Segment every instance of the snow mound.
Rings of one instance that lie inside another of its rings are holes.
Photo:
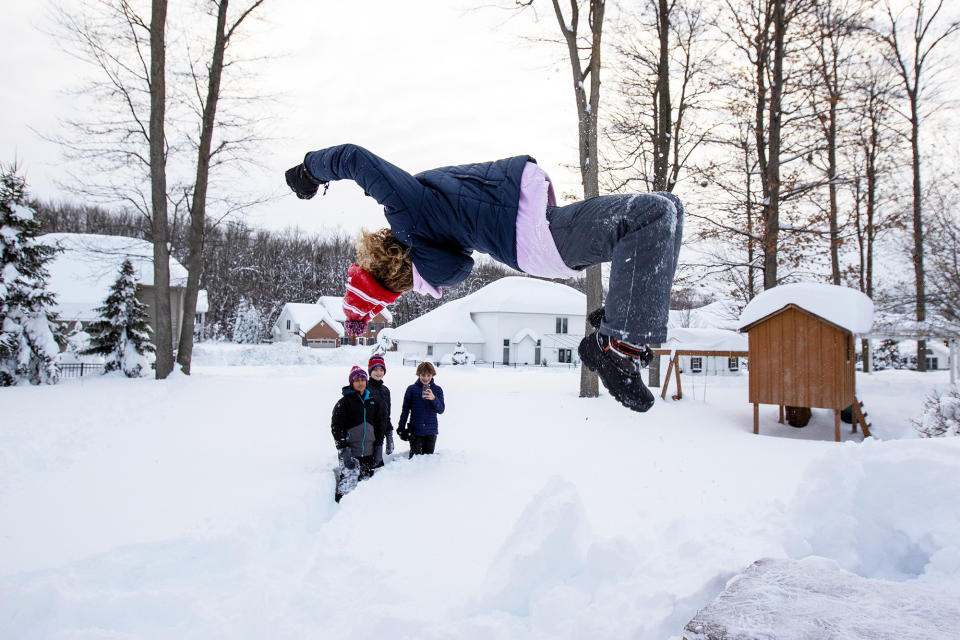
[[[778,311],[788,305],[793,304],[855,334],[860,334],[869,332],[873,323],[874,306],[870,298],[860,292],[850,288],[832,285],[806,282],[781,285],[765,291],[752,300],[744,309],[740,317],[739,326],[741,330],[749,325]]]
[[[862,446],[847,447],[810,465],[792,504],[793,526],[800,539],[786,545],[793,557],[816,555],[833,559],[844,569],[866,577],[900,581],[913,580],[932,589],[942,582],[946,586],[955,582],[960,572],[960,540],[955,536],[960,527],[960,510],[956,497],[960,492],[960,443],[950,439],[880,442],[868,439]]]
[[[489,568],[484,585],[485,598],[481,600],[483,608],[498,609],[518,615],[527,615],[532,601],[583,570],[586,546],[589,533],[586,515],[580,496],[575,486],[565,479],[554,477],[532,499],[518,520]]]
[[[687,625],[684,637],[688,640],[706,640],[710,638],[775,638],[779,640],[799,640],[828,637],[834,640],[898,640],[904,638],[944,638],[954,635],[960,622],[960,600],[926,591],[913,586],[860,577],[841,570],[834,562],[821,558],[808,558],[800,561],[760,560],[729,582],[725,591],[706,607]]]

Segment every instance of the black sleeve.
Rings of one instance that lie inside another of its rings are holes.
[[[344,401],[342,397],[336,404],[333,410],[331,420],[331,431],[337,447],[339,449],[347,446],[347,431]]]
[[[382,387],[383,405],[384,436],[385,435],[393,430],[391,419],[391,397],[389,388],[385,386]]]
[[[352,144],[344,144],[308,153],[304,159],[304,164],[311,175],[320,182],[345,179],[353,180],[369,195],[386,208],[387,213],[402,212],[419,207],[425,197],[426,189],[414,176],[360,146]]]

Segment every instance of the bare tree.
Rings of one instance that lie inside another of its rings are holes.
[[[702,126],[693,116],[711,90],[706,76],[711,52],[705,45],[707,22],[699,6],[676,0],[645,0],[641,5],[641,13],[626,20],[626,28],[620,30],[616,51],[621,62],[615,65],[618,70],[619,107],[615,110],[605,131],[617,157],[605,171],[611,190],[618,191],[638,181],[651,191],[673,191],[682,169],[712,128]],[[659,357],[649,364],[649,386],[660,386]]]
[[[601,46],[605,8],[605,0],[569,0],[569,21],[560,5],[560,0],[552,0],[553,9],[567,50],[571,68],[574,94],[578,113],[579,163],[585,199],[599,196],[598,120],[600,101]],[[586,268],[586,279],[587,314],[603,305],[602,277],[600,264]],[[580,397],[596,397],[600,394],[597,375],[586,367],[581,367]],[[581,5],[586,5],[588,32],[581,32]],[[535,0],[515,0],[516,6],[522,8],[534,6]],[[585,336],[594,330],[586,321],[584,327]],[[589,80],[589,94],[584,83]],[[586,59],[581,58],[582,52],[586,52]]]
[[[960,21],[937,20],[945,6],[944,0],[914,0],[908,8],[895,12],[889,0],[885,4],[885,20],[875,25],[874,32],[881,43],[884,58],[897,74],[908,101],[908,111],[899,113],[910,123],[909,139],[912,151],[913,227],[913,246],[912,255],[915,279],[916,320],[924,321],[926,317],[926,304],[924,258],[924,230],[921,173],[920,133],[922,119],[921,106],[930,91],[936,87],[931,81],[938,60],[933,57],[936,48],[960,30]],[[919,340],[917,344],[917,366],[920,371],[926,371],[925,341]]]
[[[233,21],[228,24],[228,0],[211,0],[217,11],[216,31],[211,59],[208,69],[206,98],[202,102],[202,116],[196,164],[196,173],[190,205],[190,225],[187,266],[189,272],[185,296],[183,317],[177,354],[177,361],[181,366],[183,372],[189,374],[192,355],[196,309],[202,263],[206,217],[207,194],[211,161],[214,155],[228,145],[222,142],[218,150],[212,147],[214,131],[226,50],[233,36],[244,20],[263,4],[264,0],[256,0],[248,4]]]
[[[850,88],[854,69],[854,52],[860,44],[855,37],[861,29],[857,13],[863,8],[862,0],[822,0],[815,4],[812,11],[814,24],[813,45],[810,49],[812,79],[810,83],[810,100],[815,116],[819,135],[825,143],[823,172],[827,183],[828,199],[826,216],[829,228],[829,247],[832,284],[841,285],[840,247],[841,237],[838,196],[842,179],[839,172],[838,149],[843,142],[841,118],[844,114],[842,104]]]

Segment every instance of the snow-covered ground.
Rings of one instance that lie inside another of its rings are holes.
[[[745,377],[684,378],[684,400],[660,402],[647,414],[632,414],[607,397],[579,399],[577,370],[441,367],[436,381],[444,388],[448,409],[440,418],[439,455],[408,460],[402,455],[337,505],[332,501],[335,454],[329,430],[329,414],[352,364],[366,364],[368,347],[308,352],[288,346],[198,345],[194,376],[157,381],[107,377],[68,380],[56,386],[0,389],[0,638],[642,638],[679,638],[683,625],[739,572],[759,558],[826,557],[860,576],[908,583],[950,596],[960,592],[960,439],[918,440],[908,420],[919,417],[922,398],[932,386],[947,387],[947,374],[892,371],[859,376],[858,387],[877,438],[863,442],[844,425],[845,443],[834,443],[832,413],[818,409],[804,430],[776,424],[777,407],[761,406],[761,436],[754,435]],[[416,374],[390,353],[386,380],[397,400]]]

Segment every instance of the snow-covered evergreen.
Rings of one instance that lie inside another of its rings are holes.
[[[136,298],[137,281],[132,263],[128,258],[122,263],[119,275],[103,305],[97,309],[101,318],[89,326],[90,346],[81,353],[87,355],[102,355],[105,359],[104,373],[120,370],[129,377],[139,377],[149,370],[149,355],[156,350],[150,340],[150,331],[146,306]]]
[[[473,355],[467,352],[461,341],[458,341],[451,357],[452,364],[457,365],[462,365],[467,364],[473,361]]]
[[[914,421],[914,426],[921,435],[927,438],[951,436],[960,436],[960,391],[955,387],[942,394],[935,390],[925,397],[923,405],[923,413],[920,421]]]
[[[41,230],[32,210],[26,205],[26,187],[24,179],[18,175],[15,167],[0,167],[0,386],[11,386],[26,381],[35,384],[54,384],[58,380],[57,359],[59,347],[54,337],[55,297],[47,288],[48,273],[45,265],[56,254],[57,249],[39,243],[36,239]]]
[[[256,344],[261,342],[260,338],[262,321],[261,315],[258,309],[249,302],[246,298],[242,298],[237,308],[233,332],[233,342],[243,344]]]

